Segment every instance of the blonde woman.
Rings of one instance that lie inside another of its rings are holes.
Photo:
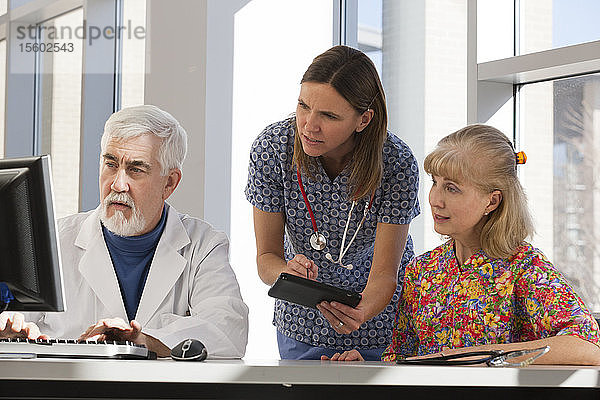
[[[598,325],[582,301],[542,252],[525,241],[534,231],[527,205],[526,197],[517,177],[517,165],[525,160],[522,153],[515,154],[510,140],[497,129],[484,125],[472,125],[445,137],[425,160],[425,171],[432,177],[433,183],[429,196],[435,231],[449,238],[444,244],[416,258],[406,269],[405,283],[391,344],[382,355],[382,359],[392,361],[398,358],[450,355],[480,350],[507,350],[539,348],[548,344],[550,351],[537,359],[535,363],[554,364],[600,364],[600,338]],[[333,360],[354,360],[363,358],[356,350],[334,355]]]
[[[277,329],[280,356],[285,359],[318,359],[323,354],[331,354],[356,347],[361,349],[368,359],[377,359],[387,345],[391,336],[403,269],[413,256],[412,242],[408,234],[409,223],[418,213],[418,169],[416,161],[407,145],[388,131],[385,97],[375,66],[364,53],[346,46],[336,46],[317,56],[302,77],[295,116],[268,126],[255,141],[251,150],[246,196],[253,206],[259,277],[271,286],[282,271],[362,293],[362,300],[355,309],[342,304],[322,302],[316,310],[276,299],[274,323]]]

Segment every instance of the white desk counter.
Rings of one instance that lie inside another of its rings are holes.
[[[207,398],[299,398],[308,399],[368,396],[408,395],[410,400],[430,398],[441,395],[455,395],[465,399],[473,398],[489,400],[497,398],[507,400],[506,396],[548,399],[555,397],[563,399],[600,399],[600,367],[533,366],[522,368],[403,366],[376,362],[354,363],[335,363],[315,361],[267,361],[211,360],[203,362],[176,362],[169,360],[85,360],[63,359],[33,359],[29,360],[0,360],[0,398]]]

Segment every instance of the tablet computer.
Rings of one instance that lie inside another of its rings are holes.
[[[356,307],[362,298],[361,294],[352,291],[339,288],[327,284],[285,273],[281,273],[280,275],[268,292],[269,296],[285,300],[294,303],[309,307],[316,308],[316,305],[323,301],[334,301],[348,305],[352,307]]]

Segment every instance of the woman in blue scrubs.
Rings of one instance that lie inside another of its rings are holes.
[[[252,145],[246,196],[254,208],[254,219],[259,277],[270,286],[282,272],[317,280],[328,284],[362,293],[362,301],[354,308],[334,302],[322,302],[316,310],[276,299],[274,320],[281,359],[319,359],[321,355],[331,355],[342,350],[357,348],[369,359],[378,360],[391,336],[405,265],[413,258],[413,247],[408,231],[411,220],[419,214],[417,161],[406,144],[388,131],[385,97],[375,66],[364,53],[346,46],[335,46],[315,58],[303,76],[295,115],[266,127]]]

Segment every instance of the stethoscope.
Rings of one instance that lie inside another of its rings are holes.
[[[540,348],[504,351],[499,350],[477,351],[448,355],[444,355],[433,357],[414,359],[407,359],[397,358],[396,364],[422,365],[473,365],[485,363],[489,367],[522,367],[530,365],[538,358],[545,354],[550,350],[550,346],[545,346]],[[521,362],[510,362],[511,359],[521,357],[528,354],[534,354]]]
[[[374,193],[370,199],[369,203],[364,205],[363,216],[347,246],[345,245],[349,224],[353,210],[357,203],[354,199],[353,199],[346,223],[340,248],[340,253],[336,262],[330,252],[325,254],[326,259],[345,268],[350,270],[354,268],[352,264],[344,265],[341,261],[354,241],[367,216],[368,212],[372,206],[374,197]],[[311,220],[314,233],[310,236],[309,241],[311,246],[314,250],[321,251],[326,247],[327,241],[323,234],[318,231],[315,217],[305,191],[302,181],[300,171],[297,167],[297,176],[300,189]]]

